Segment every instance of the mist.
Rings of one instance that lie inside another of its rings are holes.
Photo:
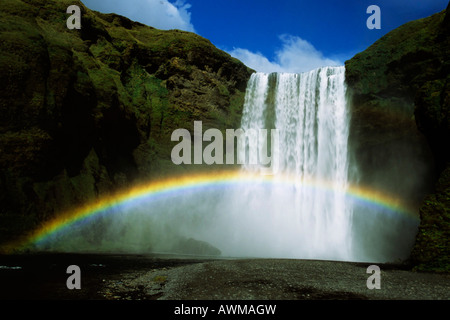
[[[37,250],[62,251],[66,252],[155,253],[188,254],[206,256],[284,258],[377,262],[400,262],[408,257],[417,231],[419,218],[377,202],[369,197],[379,192],[397,200],[412,212],[418,207],[417,196],[423,192],[423,177],[429,175],[429,168],[425,165],[428,155],[427,150],[401,141],[356,155],[354,146],[349,144],[350,126],[344,67],[325,67],[301,74],[255,73],[249,81],[241,126],[245,129],[277,128],[280,134],[279,155],[280,167],[271,182],[246,181],[241,183],[211,184],[167,192],[157,197],[149,197],[118,206],[73,224],[34,244]],[[365,199],[351,194],[350,189],[372,190]],[[256,169],[244,165],[241,169],[243,174]],[[282,176],[290,176],[290,183],[285,183]],[[241,152],[245,152],[249,146],[243,145]]]

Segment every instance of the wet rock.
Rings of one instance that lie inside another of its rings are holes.
[[[173,246],[172,250],[174,253],[185,254],[197,255],[208,256],[217,256],[221,255],[221,251],[219,249],[204,241],[200,241],[192,238],[182,239],[178,241],[176,245]]]

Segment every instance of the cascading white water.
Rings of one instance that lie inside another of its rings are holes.
[[[277,129],[279,136],[279,166],[274,178],[287,175],[295,178],[295,188],[288,190],[275,184],[261,196],[259,186],[251,186],[239,192],[240,199],[249,199],[241,208],[254,212],[255,224],[258,219],[269,219],[271,227],[261,226],[260,232],[266,233],[268,241],[265,247],[265,253],[292,257],[351,260],[351,234],[352,208],[345,200],[345,195],[348,184],[348,152],[347,147],[349,124],[346,100],[345,67],[326,67],[300,74],[274,73],[270,74],[260,73],[253,74],[248,84],[241,127],[247,131],[251,129]],[[247,144],[241,146],[239,152],[244,153],[249,149],[248,145],[257,144],[256,136],[250,136]],[[256,194],[260,194],[260,198],[264,205],[260,206],[252,204]],[[255,166],[243,165],[243,171],[255,171]]]

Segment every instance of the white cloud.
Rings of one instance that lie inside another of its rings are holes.
[[[83,2],[88,8],[105,13],[114,13],[125,16],[132,20],[163,30],[176,29],[187,31],[196,32],[191,22],[191,15],[189,11],[191,5],[182,0],[177,0],[176,2],[172,3],[167,0],[92,0],[83,0]]]
[[[255,53],[243,48],[236,48],[228,52],[234,57],[238,59],[251,68],[260,72],[284,72],[297,73],[309,71],[316,68],[324,66],[333,66],[344,65],[341,61],[324,57],[322,53],[316,49],[314,47],[311,43],[296,36],[286,35],[281,35],[280,39],[282,43],[282,47],[279,51],[275,52],[275,61],[270,61],[269,59],[259,52]]]
[[[260,72],[284,72],[282,66],[276,63],[269,61],[269,59],[259,52],[255,53],[243,48],[236,48],[228,52],[229,54],[243,62],[244,64],[253,69]]]

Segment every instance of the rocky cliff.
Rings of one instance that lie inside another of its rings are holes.
[[[9,239],[53,216],[62,210],[141,180],[190,169],[173,165],[170,154],[173,144],[170,140],[171,132],[177,128],[193,129],[194,120],[203,120],[203,129],[210,127],[222,129],[239,127],[247,80],[253,71],[200,36],[179,30],[161,31],[114,14],[102,14],[89,10],[79,0],[2,0],[0,4],[0,204],[0,239]],[[67,6],[76,4],[82,9],[81,30],[69,30],[66,26]]]
[[[378,186],[404,198],[410,199],[411,205],[419,210],[421,220],[415,244],[411,256],[411,261],[419,270],[450,271],[450,248],[449,241],[450,232],[450,102],[450,9],[448,9],[427,18],[408,23],[394,30],[383,37],[366,50],[356,55],[346,63],[347,80],[352,97],[352,143],[354,147],[354,154],[361,166],[361,182]]]

